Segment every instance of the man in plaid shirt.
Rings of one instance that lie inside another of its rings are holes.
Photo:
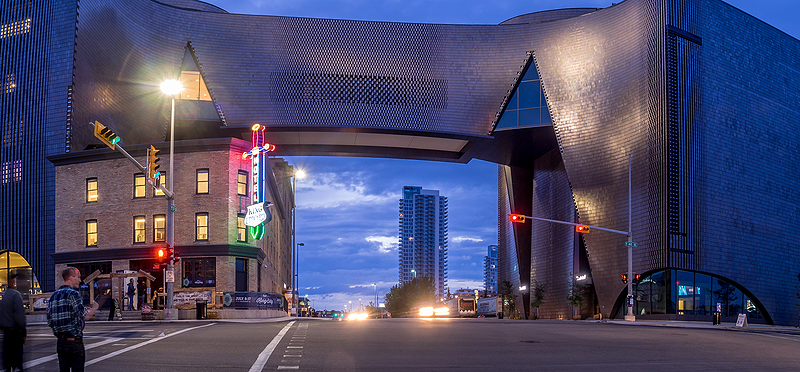
[[[85,364],[85,351],[82,336],[85,321],[92,318],[99,306],[96,302],[92,301],[90,310],[84,307],[81,296],[77,290],[81,282],[79,270],[73,267],[67,267],[62,273],[64,284],[50,297],[47,312],[47,318],[48,324],[57,338],[57,349],[60,371],[83,371]]]

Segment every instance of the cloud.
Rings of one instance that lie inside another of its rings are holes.
[[[389,253],[395,250],[397,246],[398,237],[394,236],[387,237],[385,236],[370,236],[365,238],[366,241],[374,243],[379,243],[378,252],[383,253]]]
[[[326,173],[310,175],[309,179],[297,182],[297,209],[321,209],[347,207],[351,208],[360,205],[372,206],[379,205],[395,205],[398,193],[391,193],[371,194],[366,184],[367,180],[363,172],[345,172],[343,173]]]
[[[480,238],[464,237],[459,236],[457,237],[452,237],[450,240],[455,243],[459,243],[465,241],[475,242],[475,243],[479,242],[483,242],[484,240]]]

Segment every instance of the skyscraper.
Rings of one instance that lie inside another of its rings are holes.
[[[439,195],[439,190],[425,190],[420,187],[406,186],[403,189],[403,197],[399,203],[399,241],[399,283],[406,283],[416,277],[427,276],[433,278],[435,284],[437,297],[442,298],[446,290],[447,276],[447,198]]]
[[[498,293],[498,245],[489,245],[487,256],[484,257],[484,290],[488,293]]]

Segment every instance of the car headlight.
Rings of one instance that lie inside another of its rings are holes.
[[[419,316],[425,317],[429,317],[434,315],[434,308],[432,307],[424,307],[419,309]]]

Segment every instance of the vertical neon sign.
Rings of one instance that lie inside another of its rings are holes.
[[[248,224],[250,234],[254,239],[259,240],[263,238],[265,229],[264,226],[271,218],[267,218],[268,212],[263,209],[265,184],[267,164],[268,160],[267,153],[275,150],[275,146],[271,144],[264,142],[264,134],[266,127],[256,123],[250,128],[253,132],[252,141],[253,146],[251,150],[242,154],[242,159],[250,159],[252,163],[251,192],[251,206],[258,206],[258,210],[264,215],[257,224],[253,225]],[[248,214],[250,214],[250,208],[248,208]],[[246,217],[246,225],[248,220]]]

